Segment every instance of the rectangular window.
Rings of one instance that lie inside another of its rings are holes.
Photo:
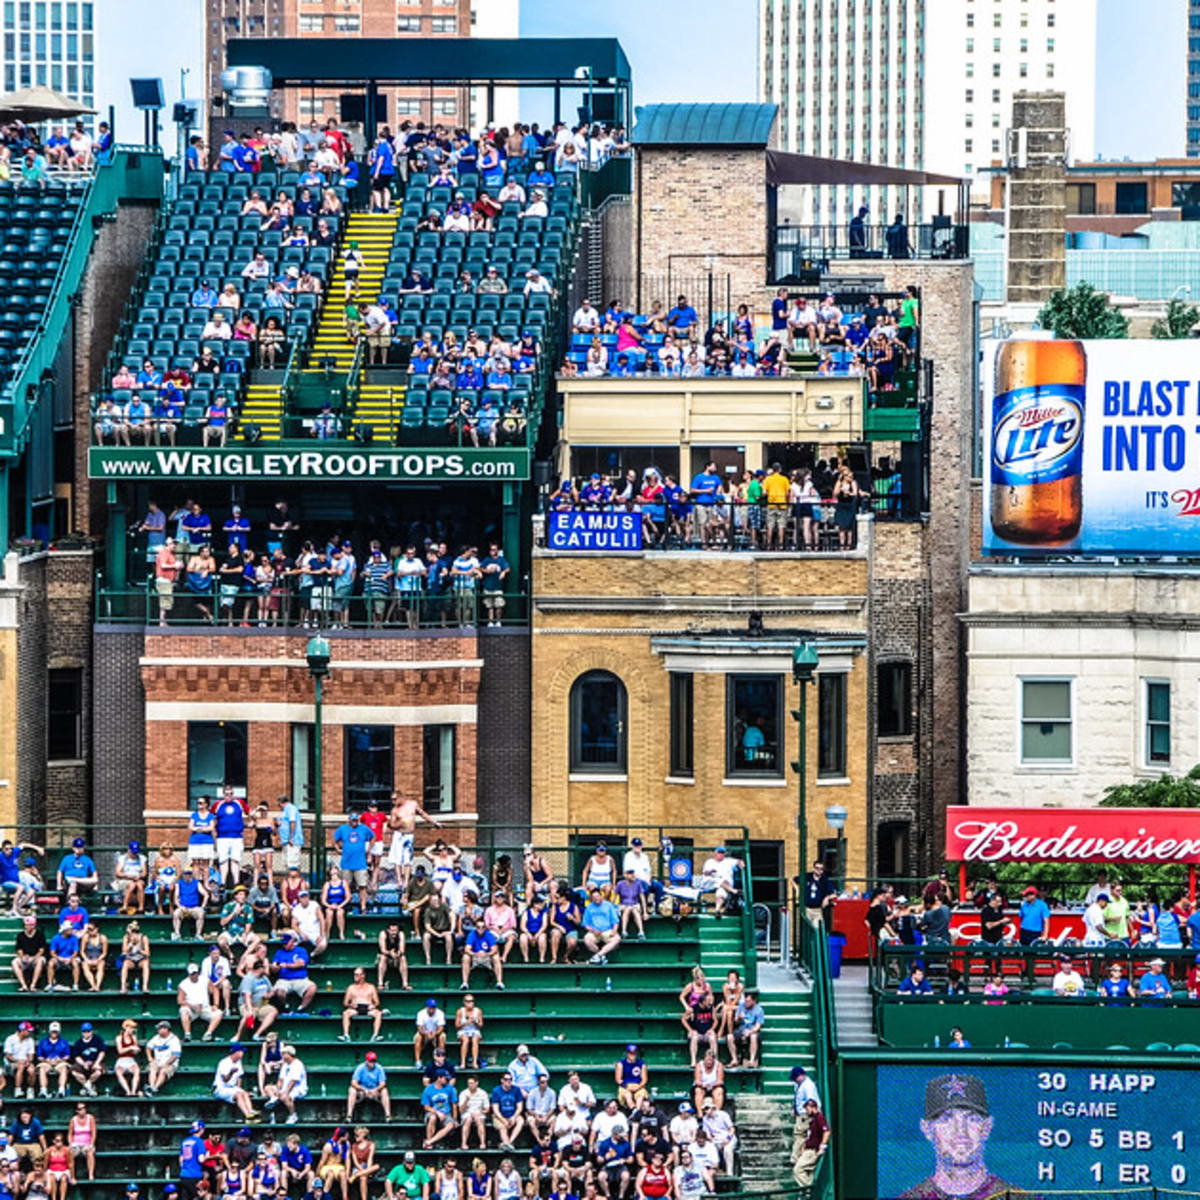
[[[428,725],[423,727],[423,807],[430,812],[452,812],[454,808],[455,752],[455,727],[451,725]]]
[[[322,33],[324,26],[323,16],[320,14],[300,14],[298,20],[298,29],[300,33]]]
[[[999,53],[1001,49],[1001,39],[995,37],[992,44],[994,53]]]
[[[966,38],[966,51],[969,55],[974,53],[974,38]]]
[[[421,103],[419,100],[410,98],[397,98],[395,102],[395,109],[397,116],[415,116],[420,114],[421,110]]]
[[[392,726],[347,725],[344,729],[344,802],[347,808],[363,808],[372,797],[385,809],[390,808],[390,796],[394,786],[394,735]]]
[[[344,34],[353,33],[359,33],[361,28],[360,16],[356,15],[350,16],[336,16],[334,20],[334,28],[336,33]]]
[[[401,15],[397,17],[397,32],[402,33],[420,33],[420,16],[409,16]]]
[[[847,677],[845,673],[820,673],[818,677],[818,777],[845,777],[847,773],[847,714],[846,710],[847,690]]]
[[[966,78],[974,78],[974,65],[973,61],[968,61],[965,65]]]
[[[1025,79],[1028,75],[1028,64],[1022,61],[1019,65],[1019,76]]]
[[[998,62],[992,64],[992,76],[998,78],[1001,74],[1001,66]]]
[[[77,760],[83,757],[82,744],[83,687],[82,670],[78,668],[49,669],[47,696],[47,756],[49,761]]]
[[[1150,766],[1169,765],[1171,758],[1171,706],[1170,685],[1169,681],[1145,680],[1145,763]]]
[[[877,693],[876,698],[878,735],[882,737],[907,736],[912,732],[911,694],[912,664],[906,661],[881,663],[877,665]]]
[[[294,723],[291,727],[291,800],[302,809],[311,809],[316,775],[314,725],[310,723]]]
[[[226,785],[233,787],[236,796],[245,796],[247,787],[248,739],[248,725],[244,722],[212,721],[190,721],[187,725],[187,782],[189,807],[194,807],[199,796],[216,797]]]
[[[1053,53],[1055,49],[1055,38],[1047,38],[1046,43],[1046,47],[1047,53]]]
[[[457,17],[432,17],[430,21],[431,30],[432,34],[452,35],[457,33]]]
[[[1022,762],[1037,763],[1069,763],[1073,761],[1072,718],[1072,694],[1071,681],[1063,679],[1024,679],[1020,681],[1021,693],[1021,737],[1020,758]]]
[[[727,679],[727,714],[726,773],[728,777],[782,777],[783,771],[781,748],[781,719],[783,711],[783,677],[779,675],[729,675]]]
[[[1096,205],[1096,188],[1094,183],[1067,183],[1066,188],[1066,212],[1071,215],[1091,215],[1095,213]]]
[[[975,18],[974,13],[966,13],[966,23],[968,28],[974,28],[975,22]]]
[[[457,101],[451,98],[449,99],[435,99],[433,102],[433,112],[434,116],[454,116],[457,111]]]
[[[974,102],[974,90],[968,87],[965,91],[965,101],[968,105]]]
[[[964,139],[964,151],[967,153],[973,153],[973,139]]]
[[[1148,184],[1144,181],[1136,182],[1116,182],[1115,187],[1115,213],[1126,215],[1148,214]]]
[[[1028,39],[1022,37],[1019,41],[1019,51],[1022,55],[1028,52]]]
[[[1054,27],[1056,22],[1056,16],[1053,12],[1047,13],[1046,23],[1048,27]]]
[[[1055,77],[1055,64],[1052,62],[1046,64],[1045,72],[1048,79],[1051,79]]]
[[[670,755],[669,774],[674,777],[691,778],[694,772],[693,727],[693,710],[694,676],[687,672],[670,672]]]
[[[992,103],[997,104],[1001,102],[1001,90],[997,88],[992,90]]]

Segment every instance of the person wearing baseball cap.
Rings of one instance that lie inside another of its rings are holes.
[[[988,1171],[984,1155],[993,1124],[984,1085],[979,1078],[969,1074],[953,1073],[929,1078],[925,1088],[924,1115],[919,1128],[935,1152],[934,1173],[902,1194],[912,1200],[936,1200],[948,1196],[970,1200],[1007,1192],[1011,1185]]]
[[[1024,890],[1019,912],[1019,940],[1021,945],[1029,945],[1047,936],[1050,913],[1049,905],[1039,896],[1037,886],[1029,885]]]
[[[804,1066],[797,1064],[792,1067],[789,1076],[793,1086],[793,1104],[794,1120],[792,1144],[790,1157],[793,1164],[798,1161],[807,1135],[810,1122],[810,1114],[807,1106],[810,1101],[821,1107],[820,1095],[814,1080],[809,1077]]]
[[[127,915],[144,912],[145,887],[148,876],[148,859],[141,851],[140,843],[135,840],[129,842],[126,851],[117,857],[115,864],[113,890],[122,894],[122,912]]]
[[[378,1062],[376,1051],[367,1051],[364,1062],[358,1065],[353,1072],[347,1096],[346,1121],[352,1121],[356,1106],[363,1101],[374,1101],[382,1107],[386,1121],[391,1121],[391,1102],[387,1084],[387,1072]]]
[[[92,891],[98,886],[98,873],[94,860],[84,852],[86,844],[82,837],[76,837],[72,843],[72,853],[63,856],[57,869],[56,888],[62,893]]]
[[[410,1150],[405,1153],[403,1161],[392,1168],[385,1178],[388,1196],[397,1193],[401,1196],[409,1197],[426,1196],[432,1180],[431,1175],[423,1165],[417,1163],[415,1153]]]

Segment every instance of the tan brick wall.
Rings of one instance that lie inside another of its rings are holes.
[[[669,308],[676,296],[661,294],[668,275],[674,280],[697,279],[711,270],[718,276],[730,275],[734,298],[750,295],[764,283],[766,247],[765,153],[761,150],[671,148],[640,150],[634,173],[633,266],[642,275],[642,308],[659,299]]]
[[[655,634],[713,631],[742,634],[750,598],[797,597],[794,610],[765,612],[766,635],[866,633],[866,562],[861,560],[756,560],[749,556],[708,555],[700,562],[659,555],[625,559],[603,556],[535,555],[535,594],[549,596],[644,598],[643,611],[561,611],[535,606],[533,648],[533,822],[578,825],[591,829],[668,826],[747,826],[753,838],[784,841],[788,872],[797,867],[797,779],[790,769],[778,786],[725,784],[725,672],[694,672],[694,780],[689,784],[669,783],[669,692],[664,660],[650,645]],[[849,784],[817,784],[817,688],[808,691],[808,798],[810,853],[828,830],[822,812],[835,801],[848,807],[848,856],[851,874],[862,876],[868,868],[869,777],[869,663],[865,652],[851,659],[847,703]],[[610,670],[624,682],[628,697],[626,777],[610,782],[569,778],[569,692],[577,677],[594,669]],[[782,759],[787,764],[797,758],[796,724],[789,714],[799,705],[799,692],[786,669]],[[854,596],[850,613],[824,613],[801,596]],[[688,604],[688,595],[729,601],[726,611],[705,611]],[[663,596],[680,597],[669,609],[659,607]]]

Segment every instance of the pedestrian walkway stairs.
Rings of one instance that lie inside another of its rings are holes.
[[[868,967],[848,964],[842,966],[840,977],[834,980],[834,1002],[838,1044],[839,1048],[874,1046],[879,1044],[874,1030],[871,994],[868,985]]]

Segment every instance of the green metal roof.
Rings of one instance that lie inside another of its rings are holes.
[[[631,140],[638,145],[689,145],[766,147],[778,109],[776,104],[743,103],[691,104],[685,103],[643,105],[635,109],[636,121]]]

